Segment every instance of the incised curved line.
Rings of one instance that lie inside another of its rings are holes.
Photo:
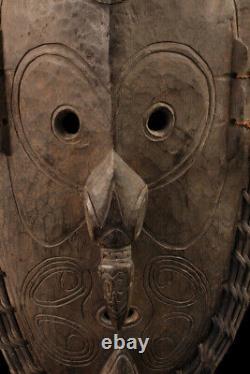
[[[30,159],[36,166],[41,171],[49,178],[56,182],[74,189],[78,192],[82,192],[85,187],[80,184],[76,184],[67,179],[60,173],[52,168],[43,160],[39,156],[34,150],[26,135],[21,116],[19,102],[20,98],[19,95],[22,79],[27,69],[36,59],[47,55],[51,57],[51,55],[66,59],[67,61],[83,74],[85,79],[87,80],[100,103],[100,108],[102,108],[102,99],[103,95],[110,94],[109,92],[95,76],[90,67],[78,53],[70,48],[62,44],[52,44],[45,44],[38,46],[25,54],[17,66],[14,77],[11,95],[11,112],[13,121],[17,135],[26,153]],[[103,116],[106,117],[106,112],[103,108]]]
[[[14,185],[13,183],[11,169],[9,164],[9,160],[7,160],[8,167],[10,180],[11,190],[18,214],[23,225],[30,237],[40,245],[46,248],[53,248],[61,245],[71,238],[76,233],[82,228],[84,227],[85,223],[85,219],[83,219],[81,224],[65,237],[61,240],[57,242],[50,244],[47,242],[39,238],[33,233],[31,229],[26,222],[26,221],[19,206],[15,193],[14,189]]]
[[[190,156],[202,149],[205,143],[212,125],[215,111],[215,85],[212,72],[205,61],[194,49],[187,45],[173,42],[160,42],[149,45],[140,51],[133,57],[131,62],[124,67],[120,74],[120,82],[115,93],[116,97],[119,98],[122,86],[127,77],[137,64],[144,58],[151,54],[165,52],[180,55],[191,60],[203,74],[207,83],[210,100],[208,108],[208,116],[206,124],[197,145],[193,148],[192,152],[185,157],[182,162],[156,181],[149,184],[149,189],[154,190],[171,183],[182,175],[191,167],[195,160]]]

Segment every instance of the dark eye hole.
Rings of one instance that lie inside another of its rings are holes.
[[[175,119],[174,111],[171,107],[164,103],[160,103],[153,105],[147,113],[146,120],[146,134],[153,140],[162,140],[166,138],[170,132],[174,125]]]
[[[54,113],[53,125],[53,129],[56,136],[64,140],[70,140],[75,139],[78,134],[79,134],[80,128],[80,120],[78,116],[75,112],[74,110],[67,108],[62,108],[58,110],[57,110],[55,114]]]

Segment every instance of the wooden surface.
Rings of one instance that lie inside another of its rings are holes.
[[[250,2],[227,0],[146,0],[40,0],[4,0],[2,4],[1,25],[2,29],[1,84],[2,152],[0,156],[0,221],[1,225],[0,260],[0,334],[1,348],[13,374],[91,374],[212,373],[231,343],[248,303],[249,270],[249,131],[240,123],[249,121],[249,62],[250,30]],[[112,337],[119,330],[119,336],[151,338],[144,355],[134,351],[118,353],[101,349],[101,338]],[[120,293],[122,306],[109,299],[105,281],[107,273],[111,279],[122,273],[121,282],[111,282],[116,301]],[[100,275],[101,253],[107,254],[109,270],[104,277]],[[117,253],[119,266],[112,261]],[[126,320],[124,309],[131,314]],[[86,190],[92,200],[89,206]]]

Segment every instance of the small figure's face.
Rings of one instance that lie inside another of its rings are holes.
[[[32,353],[48,374],[69,373],[69,366],[76,373],[99,373],[111,356],[111,352],[101,349],[101,338],[111,337],[119,331],[120,336],[150,338],[144,355],[132,350],[128,359],[133,361],[139,373],[165,372],[182,367],[192,356],[207,334],[211,318],[215,314],[224,281],[228,277],[234,230],[241,191],[245,185],[246,141],[239,129],[230,126],[231,62],[233,41],[236,37],[235,12],[232,0],[221,0],[219,5],[193,0],[133,0],[115,1],[77,0],[47,1],[3,1],[2,20],[8,113],[11,130],[11,153],[2,169],[6,176],[2,186],[4,199],[3,268],[7,274],[13,302],[24,337],[29,341]]]

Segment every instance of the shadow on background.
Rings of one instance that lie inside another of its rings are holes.
[[[0,350],[0,373],[3,374],[8,374],[10,373],[8,369],[8,367],[2,354]]]
[[[229,350],[223,360],[216,372],[216,374],[228,374],[232,373],[239,374],[245,374],[250,373],[250,360],[249,362],[250,354],[250,348],[249,350],[250,342],[250,308],[249,306],[247,313],[246,313],[238,332],[234,343]]]

